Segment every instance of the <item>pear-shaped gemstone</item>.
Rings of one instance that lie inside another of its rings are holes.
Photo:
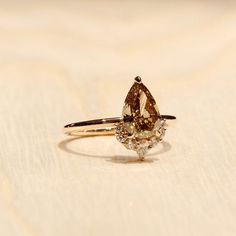
[[[139,137],[146,136],[151,132],[152,132],[155,127],[156,123],[160,117],[160,113],[155,101],[149,90],[147,88],[141,81],[139,82],[135,81],[128,94],[125,100],[125,104],[123,110],[123,119],[125,123],[130,135],[134,135]]]
[[[135,82],[131,88],[125,100],[125,104],[122,111],[123,121],[117,126],[116,133],[117,139],[124,144],[126,148],[133,150],[137,152],[140,158],[144,158],[144,157],[148,150],[155,146],[162,138],[165,132],[165,120],[161,116],[158,108],[156,104],[155,100],[148,89],[142,82],[140,77],[136,77]]]
[[[117,125],[116,130],[116,138],[128,149],[135,150],[138,154],[140,159],[143,159],[147,152],[161,141],[165,133],[165,120],[161,116],[157,106],[155,100],[148,89],[142,82],[140,77],[136,77],[135,81],[128,94],[125,100],[125,104],[123,110],[123,120]]]

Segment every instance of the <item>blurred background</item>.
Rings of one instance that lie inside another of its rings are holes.
[[[36,80],[33,76],[37,76],[46,83],[50,83],[53,79],[43,73],[55,72],[64,79],[69,86],[76,86],[75,90],[80,89],[89,81],[91,87],[101,86],[109,81],[130,81],[124,87],[129,86],[134,76],[141,75],[146,82],[157,81],[161,86],[154,91],[162,97],[162,91],[168,98],[172,93],[171,88],[177,85],[182,94],[188,87],[197,86],[207,79],[211,85],[213,81],[224,81],[235,75],[231,70],[235,67],[236,33],[235,27],[236,19],[236,1],[205,0],[147,1],[62,1],[0,1],[0,38],[1,68],[17,73],[19,80],[23,80],[25,76],[21,68],[25,68],[32,81]],[[117,110],[110,110],[112,100],[106,100],[108,104],[103,107],[110,107],[103,113],[117,113]],[[2,80],[11,80],[7,72],[2,71]],[[121,94],[122,102],[127,91]],[[91,101],[85,96],[86,104]],[[114,87],[120,86],[122,83],[116,83]],[[102,89],[98,89],[97,93],[102,93]],[[96,112],[94,107],[91,113]]]
[[[101,0],[75,1],[71,0],[33,1],[2,1],[0,3],[0,123],[2,124],[0,142],[0,234],[5,236],[20,235],[124,235],[195,236],[203,235],[236,236],[236,181],[236,121],[236,0],[179,0],[115,1]],[[71,145],[75,151],[71,153],[58,147],[58,143],[66,139],[61,130],[66,123],[82,120],[116,116],[120,115],[125,97],[136,75],[141,77],[156,99],[162,113],[176,115],[178,119],[177,124],[169,129],[166,138],[173,148],[157,157],[151,157],[147,163],[126,165],[112,161],[115,155],[126,155],[130,153],[114,140],[87,140]]]

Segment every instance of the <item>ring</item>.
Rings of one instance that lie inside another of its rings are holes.
[[[144,160],[145,157],[148,151],[161,142],[165,134],[167,125],[165,120],[175,120],[177,117],[170,115],[161,115],[155,100],[148,89],[142,82],[141,78],[137,76],[125,100],[125,103],[123,108],[122,117],[98,119],[73,123],[66,125],[64,129],[65,134],[73,136],[96,136],[115,135],[118,141],[124,145],[127,149],[136,151],[140,160]]]

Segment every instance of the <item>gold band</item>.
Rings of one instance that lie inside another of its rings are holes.
[[[116,117],[114,118],[108,118],[92,120],[80,122],[72,123],[65,126],[64,129],[65,134],[72,136],[96,136],[115,135],[115,131],[116,125],[117,124],[121,122],[124,119],[120,117]],[[162,119],[171,120],[175,120],[176,118],[175,116],[167,115],[163,115],[159,118]]]

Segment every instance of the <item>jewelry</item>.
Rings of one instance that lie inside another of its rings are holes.
[[[125,103],[123,108],[122,117],[99,119],[74,123],[66,125],[64,129],[65,134],[76,136],[88,136],[111,135],[115,135],[118,141],[122,143],[127,149],[136,151],[140,160],[143,160],[148,151],[162,141],[165,134],[167,123],[166,125],[166,120],[173,120],[177,117],[169,115],[161,115],[154,99],[150,92],[142,82],[141,78],[139,76],[135,78],[134,83],[129,92],[125,100]]]

